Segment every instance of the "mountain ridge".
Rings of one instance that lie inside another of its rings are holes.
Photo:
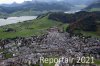
[[[90,11],[100,11],[100,1],[98,0],[98,1],[91,4],[87,7],[83,10]]]
[[[36,13],[42,14],[44,11],[44,13],[51,12],[56,12],[63,11],[61,12],[68,11],[72,8],[70,7],[74,7],[74,6],[68,3],[62,2],[56,2],[50,3],[42,2],[38,2],[34,3],[29,1],[27,1],[23,3],[18,5],[16,3],[15,6],[11,7],[7,6],[9,7],[5,6],[0,6],[0,12],[7,13],[9,16],[9,14],[12,15],[14,13],[16,13],[20,11],[21,12],[25,12],[29,13],[30,10],[31,15],[33,12],[35,16],[35,12]],[[20,12],[19,15],[21,14]],[[23,13],[23,15],[24,15],[24,14]],[[38,14],[36,14],[36,15],[37,15]],[[16,16],[16,15],[15,14],[15,16]]]

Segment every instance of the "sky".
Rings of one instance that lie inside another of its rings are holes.
[[[0,0],[0,4],[10,4],[14,2],[19,3],[21,3],[25,1],[32,1],[30,0]]]

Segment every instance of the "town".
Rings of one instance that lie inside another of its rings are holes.
[[[42,62],[41,64],[39,63],[40,57],[50,58],[55,57],[70,57],[74,58],[79,57],[95,57],[93,58],[97,60],[100,59],[100,38],[90,37],[88,37],[76,35],[71,36],[69,33],[65,32],[60,32],[58,28],[57,27],[53,27],[49,29],[48,29],[46,34],[44,34],[40,36],[23,37],[18,37],[11,39],[0,40],[0,66],[36,66],[34,65],[38,64],[38,66],[43,66]],[[55,66],[74,66],[72,65],[77,66],[100,66],[95,64],[85,64],[77,63],[73,62],[75,63],[62,64],[63,65],[59,64],[60,65],[55,64]]]

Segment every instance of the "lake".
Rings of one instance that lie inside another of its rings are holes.
[[[37,18],[37,16],[22,16],[18,17],[9,17],[6,19],[0,19],[0,26],[6,25],[9,24],[21,22],[29,20],[32,20]]]

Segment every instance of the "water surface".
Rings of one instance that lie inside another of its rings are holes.
[[[36,19],[37,16],[21,16],[19,17],[9,17],[6,19],[0,19],[0,26],[1,26],[14,23],[23,22],[24,21]]]

